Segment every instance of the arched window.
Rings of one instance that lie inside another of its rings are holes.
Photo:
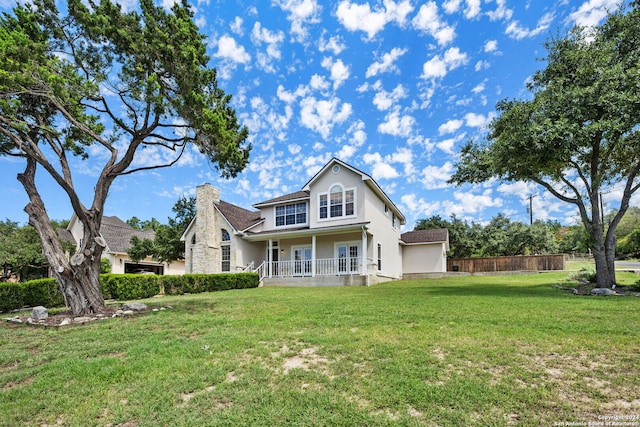
[[[355,189],[344,189],[341,184],[336,184],[330,187],[329,193],[320,193],[319,198],[319,218],[322,219],[346,217],[355,216]]]
[[[222,229],[221,231],[221,235],[222,241],[230,241],[230,236],[229,232],[225,229]]]

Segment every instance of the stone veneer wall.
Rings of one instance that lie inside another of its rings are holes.
[[[220,201],[220,190],[208,184],[204,184],[196,187],[196,217],[195,226],[196,244],[192,246],[192,258],[191,263],[192,269],[191,273],[204,274],[219,273],[221,268],[221,259],[219,227],[217,227],[214,203]],[[190,244],[189,240],[186,244]]]

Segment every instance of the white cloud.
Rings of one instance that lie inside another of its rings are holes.
[[[413,20],[412,23],[415,28],[428,33],[436,39],[439,45],[443,46],[452,42],[456,35],[454,27],[446,25],[441,19],[438,13],[438,7],[434,1],[431,1],[421,6],[418,13]]]
[[[377,153],[368,153],[363,156],[364,162],[370,165],[373,165],[371,169],[372,172],[371,175],[375,180],[386,179],[391,179],[396,178],[400,175],[395,168],[387,161],[384,160],[380,154],[376,152]]]
[[[470,113],[466,113],[465,118],[466,126],[471,127],[483,128],[487,126],[496,116],[496,115],[493,111],[486,116],[481,115],[483,114]]]
[[[485,86],[486,80],[485,80],[474,87],[471,91],[472,93],[477,94],[482,93],[485,89],[486,88]]]
[[[454,147],[456,142],[457,142],[458,138],[449,138],[440,141],[436,143],[436,147],[442,151],[452,156],[456,154],[454,151]],[[464,132],[462,135],[466,135]]]
[[[574,12],[569,15],[569,19],[577,25],[590,27],[597,26],[603,18],[605,18],[608,12],[612,12],[616,10],[620,2],[619,0],[589,0],[584,3]]]
[[[512,10],[506,7],[506,0],[496,0],[497,8],[493,11],[488,11],[487,14],[491,21],[502,20],[508,20],[512,18],[513,12]]]
[[[461,3],[461,0],[446,0],[442,5],[443,9],[447,12],[445,13],[451,14],[459,11]]]
[[[230,28],[232,32],[240,36],[244,35],[243,24],[243,19],[240,17],[236,16],[234,20],[230,25]]]
[[[320,65],[330,71],[331,75],[330,76],[333,81],[333,88],[334,90],[338,88],[349,78],[350,74],[349,68],[339,59],[335,61],[331,58],[325,57]]]
[[[445,188],[449,186],[447,183],[454,171],[454,166],[449,160],[440,166],[429,165],[422,169],[420,174],[421,178],[420,181],[425,189],[429,190]]]
[[[381,88],[381,82],[377,81],[373,88],[378,89],[375,95],[373,100],[373,104],[377,107],[378,110],[383,111],[387,110],[393,106],[393,105],[398,103],[401,99],[406,98],[408,94],[403,85],[399,84],[394,88],[392,92],[388,92]]]
[[[490,67],[490,63],[486,61],[482,60],[479,60],[474,67],[475,72],[476,71],[480,71],[486,69],[487,69]]]
[[[492,189],[489,188],[484,190],[481,194],[475,194],[471,192],[454,191],[454,198],[462,203],[457,206],[459,214],[478,213],[489,207],[499,207],[503,205],[503,199],[499,198],[492,198]]]
[[[541,17],[534,29],[529,29],[525,28],[520,25],[519,21],[512,21],[506,28],[505,32],[508,36],[518,40],[529,37],[533,37],[548,30],[552,21],[553,21],[555,17],[553,12],[549,12]]]
[[[218,49],[214,56],[220,58],[227,59],[235,63],[248,64],[252,57],[248,54],[243,46],[237,44],[236,40],[232,36],[224,35],[218,39],[217,44]]]
[[[307,24],[319,23],[320,21],[319,17],[322,7],[318,5],[317,0],[272,0],[272,4],[279,6],[283,10],[290,13],[287,18],[291,23],[291,33],[295,40],[301,43],[305,41],[308,36]]]
[[[349,144],[345,144],[335,156],[343,160],[348,160],[354,155],[358,148],[362,146],[366,142],[367,136],[365,129],[365,123],[361,120],[357,120],[350,126],[346,133],[350,135],[349,140]]]
[[[329,51],[336,55],[340,54],[346,47],[345,43],[339,35],[330,36],[328,40],[326,40],[324,38],[326,31],[325,29],[318,43],[318,48],[320,52],[324,52]]]
[[[480,12],[481,0],[465,0],[464,16],[468,19],[472,19],[478,16]],[[455,13],[460,11],[462,3],[462,0],[447,0],[442,5],[443,9],[449,14]]]
[[[352,114],[352,106],[348,103],[342,103],[340,106],[340,101],[337,97],[329,100],[318,100],[314,97],[306,97],[299,102],[301,107],[300,116],[301,123],[306,127],[321,134],[324,139],[328,138],[334,126],[345,121]]]
[[[317,74],[314,74],[311,78],[311,79],[309,83],[309,87],[315,90],[324,90],[329,89],[330,85],[324,77]]]
[[[442,135],[446,134],[453,133],[460,129],[464,123],[464,121],[462,120],[456,119],[452,119],[441,125],[438,129],[439,134]]]
[[[379,124],[378,128],[378,132],[394,136],[409,137],[416,122],[415,118],[409,115],[401,115],[398,107],[394,109],[386,115],[383,123]]]
[[[336,12],[339,22],[350,32],[361,31],[365,32],[369,41],[390,22],[394,22],[401,26],[405,24],[407,15],[413,11],[413,7],[409,0],[403,0],[397,3],[392,0],[384,0],[384,8],[375,8],[372,10],[368,2],[361,5],[353,3],[349,0],[342,0],[338,6]]]
[[[251,39],[256,46],[260,46],[264,43],[267,44],[266,53],[258,52],[257,57],[257,62],[260,67],[267,72],[271,72],[272,73],[276,71],[272,61],[280,60],[281,56],[279,45],[284,39],[284,33],[281,31],[272,32],[262,26],[260,22],[256,22],[252,30]]]
[[[484,47],[483,49],[485,53],[489,53],[497,51],[497,48],[498,44],[497,40],[489,40],[485,42]]]
[[[398,147],[396,151],[391,156],[391,161],[395,163],[401,163],[404,168],[404,174],[410,183],[414,179],[416,171],[414,163],[413,152],[410,148],[406,147]]]
[[[388,53],[383,54],[380,61],[374,63],[369,66],[366,72],[366,77],[369,78],[375,76],[380,73],[395,72],[399,71],[397,67],[394,62],[409,50],[405,48],[394,48]]]
[[[446,51],[443,57],[439,55],[435,55],[428,61],[423,64],[423,73],[420,78],[426,79],[441,78],[445,76],[448,72],[465,64],[469,61],[466,53],[461,53],[459,47],[452,47]]]

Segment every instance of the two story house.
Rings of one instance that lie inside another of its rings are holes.
[[[406,221],[405,217],[377,183],[367,174],[334,157],[298,191],[254,204],[255,210],[249,210],[221,201],[219,189],[207,184],[196,187],[196,216],[182,236],[185,246],[185,272],[190,273],[210,273],[248,271],[258,271],[265,284],[322,286],[327,285],[368,285],[418,274],[446,272],[446,252],[448,248],[448,234],[446,229],[401,233],[401,227]]]

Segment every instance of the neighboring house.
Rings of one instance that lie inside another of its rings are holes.
[[[212,273],[246,271],[258,271],[266,284],[323,285],[365,285],[402,278],[405,273],[415,274],[442,273],[446,271],[446,252],[449,246],[447,229],[401,234],[401,226],[406,223],[405,217],[375,181],[367,174],[339,160],[334,158],[296,192],[254,204],[254,212],[220,200],[220,191],[208,184],[198,186],[196,192],[196,215],[182,236],[185,246],[185,273]]]
[[[130,241],[132,236],[136,236],[141,239],[154,239],[155,234],[154,230],[140,230],[134,228],[115,216],[104,216],[101,223],[100,232],[106,243],[102,256],[111,262],[111,273],[152,273],[160,275],[165,274],[173,275],[184,274],[184,260],[175,261],[170,264],[157,262],[150,257],[135,263],[128,257],[127,252],[131,245]],[[59,234],[76,244],[76,250],[80,247],[84,233],[83,226],[74,213],[65,232]]]

